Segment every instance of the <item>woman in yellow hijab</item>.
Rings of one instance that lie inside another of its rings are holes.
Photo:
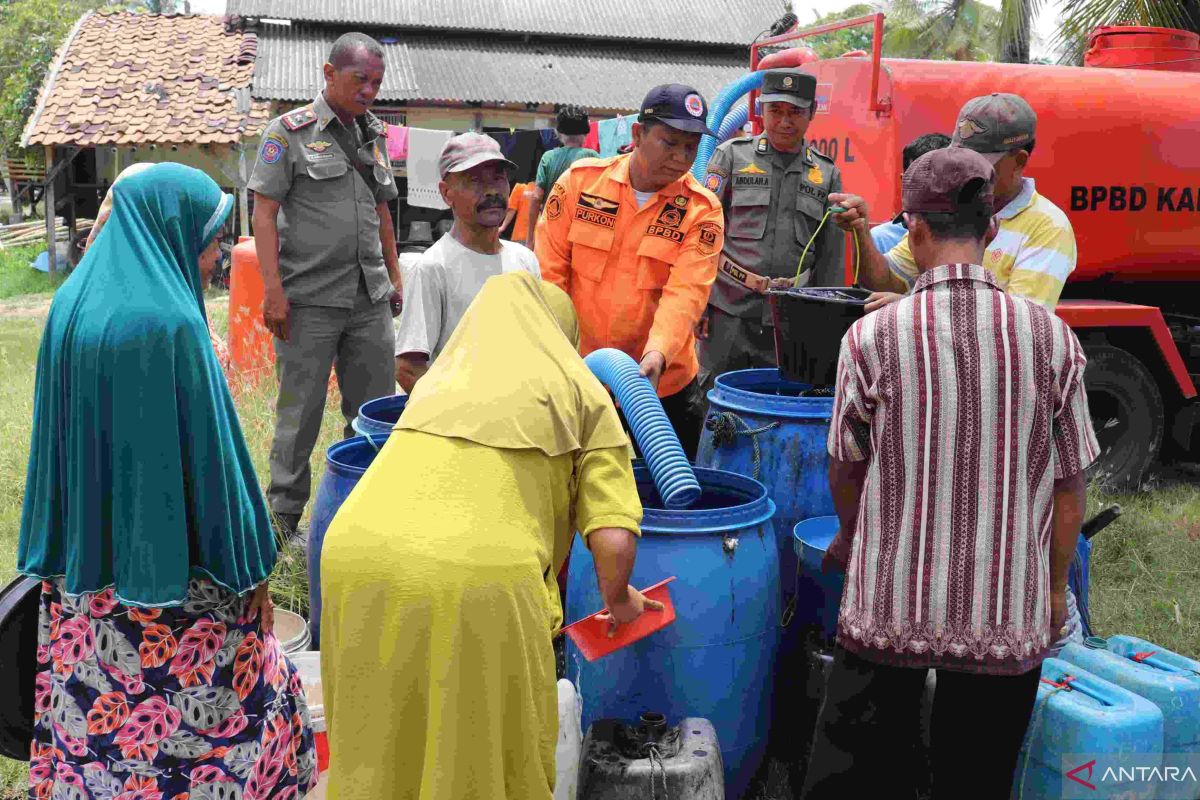
[[[583,534],[594,556],[600,589],[615,622],[626,623],[656,605],[628,585],[641,517],[627,440],[609,397],[577,355],[575,314],[565,293],[522,272],[490,278],[461,321],[438,360],[417,385],[397,428],[331,523],[322,555],[322,677],[331,752],[328,797],[408,800],[551,800],[554,785],[557,706],[552,635],[563,623],[556,579],[575,530]]]

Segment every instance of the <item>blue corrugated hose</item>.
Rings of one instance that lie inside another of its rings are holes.
[[[584,360],[594,375],[615,394],[664,504],[669,509],[689,508],[700,496],[701,488],[658,397],[648,380],[640,374],[639,366],[630,356],[616,349],[604,348],[591,353]]]
[[[761,87],[765,73],[755,71],[744,75],[724,88],[710,105],[709,115],[706,122],[709,129],[719,133],[719,129],[735,102],[750,91]],[[695,178],[702,179],[707,169],[707,165],[719,141],[705,134],[702,138],[691,172]]]

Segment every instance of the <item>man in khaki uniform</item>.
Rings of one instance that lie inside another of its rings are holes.
[[[725,240],[700,339],[701,383],[706,391],[718,375],[731,370],[776,366],[771,310],[765,296],[767,289],[789,287],[800,270],[800,286],[844,286],[842,236],[831,219],[821,224],[829,207],[828,193],[841,191],[840,173],[832,160],[805,144],[805,135],[812,119],[816,78],[798,70],[780,69],[765,73],[762,95],[764,134],[733,139],[719,146],[708,164],[705,185],[721,199],[725,222]],[[811,238],[812,242],[800,268],[801,255]]]
[[[346,34],[334,44],[324,68],[326,87],[313,102],[271,121],[266,131],[248,188],[255,192],[254,224],[256,248],[265,287],[264,322],[276,337],[276,368],[279,386],[267,497],[281,537],[294,537],[311,490],[310,459],[320,429],[330,371],[335,364],[348,437],[353,434],[350,424],[362,402],[394,393],[393,361],[394,335],[390,302],[402,283],[389,204],[398,194],[386,150],[386,125],[368,112],[385,75],[381,45],[363,34]]]

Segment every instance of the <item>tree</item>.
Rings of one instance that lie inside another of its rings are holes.
[[[1200,33],[1200,0],[1064,0],[1055,45],[1062,48],[1062,63],[1081,63],[1090,32],[1099,25],[1132,24],[1178,28]]]
[[[999,51],[1002,17],[999,11],[976,0],[893,0],[888,7],[889,19],[885,31],[884,52],[886,56],[940,60],[986,61],[995,59]]]
[[[106,5],[105,0],[8,0],[0,3],[0,65],[4,65],[0,80],[0,150],[12,155],[17,151],[24,125],[36,106],[39,91],[58,49],[76,21],[84,12]]]
[[[812,47],[818,56],[823,59],[838,57],[847,52],[858,50],[871,51],[872,30],[868,27],[861,26],[842,30],[800,41],[799,45]],[[842,11],[817,17],[812,23],[801,22],[801,27],[815,26],[868,15],[876,12],[879,8],[869,4],[863,3],[850,6]]]

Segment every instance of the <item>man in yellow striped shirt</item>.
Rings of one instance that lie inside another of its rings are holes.
[[[991,162],[996,172],[995,204],[999,233],[987,247],[983,264],[997,278],[999,285],[1012,295],[1025,297],[1053,311],[1067,278],[1076,266],[1077,254],[1073,229],[1065,213],[1036,190],[1034,180],[1023,175],[1035,142],[1036,114],[1024,99],[1015,94],[991,94],[969,100],[960,111],[951,146],[976,150]],[[885,255],[875,249],[868,232],[868,207],[863,199],[853,195],[830,195],[830,201],[848,209],[835,218],[840,226],[855,233],[862,250],[861,284],[878,292],[868,310],[884,305],[910,290],[919,273],[906,236]]]

